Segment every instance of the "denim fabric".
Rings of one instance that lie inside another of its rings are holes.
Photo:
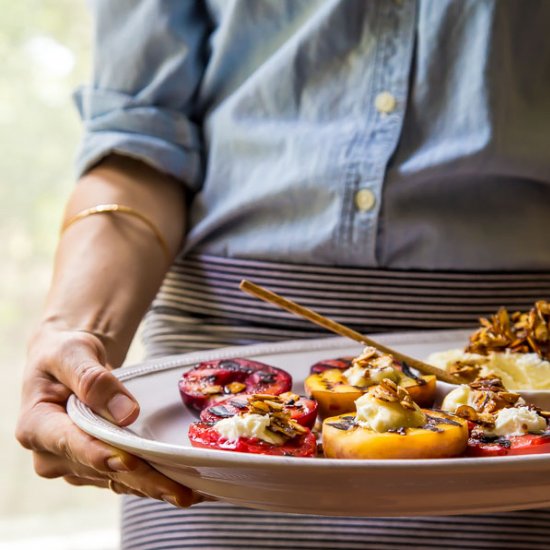
[[[92,0],[96,24],[96,52],[93,82],[75,94],[86,129],[77,168],[81,173],[111,151],[134,156],[182,180],[193,193],[185,252],[289,262],[407,269],[500,271],[550,270],[550,41],[548,37],[550,1],[540,0]]]

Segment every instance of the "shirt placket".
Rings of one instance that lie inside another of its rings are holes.
[[[372,77],[365,99],[364,120],[360,121],[361,127],[349,148],[346,163],[348,169],[345,186],[343,218],[339,238],[340,261],[349,265],[359,264],[377,266],[376,250],[378,226],[384,179],[388,163],[397,145],[401,132],[405,112],[413,53],[416,16],[416,0],[383,0],[378,5],[376,32],[376,50],[369,61],[374,64],[370,72]]]

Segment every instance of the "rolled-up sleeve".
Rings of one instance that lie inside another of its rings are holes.
[[[92,83],[75,91],[75,101],[84,124],[84,134],[76,164],[77,173],[82,174],[108,154],[117,153],[140,159],[159,170],[183,181],[190,189],[197,190],[202,183],[201,166],[202,149],[200,128],[193,111],[193,102],[204,71],[207,56],[206,47],[210,23],[201,1],[179,0],[92,0],[90,4],[95,21],[95,50]]]

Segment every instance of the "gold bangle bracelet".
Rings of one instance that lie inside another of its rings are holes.
[[[61,233],[65,232],[72,224],[87,217],[98,214],[104,214],[119,213],[128,215],[136,218],[140,220],[151,230],[162,249],[169,265],[173,259],[167,242],[158,228],[148,217],[139,211],[131,207],[119,204],[101,204],[96,206],[80,211],[66,222],[62,225]]]

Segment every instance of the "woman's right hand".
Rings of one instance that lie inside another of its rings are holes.
[[[118,493],[127,493],[163,500],[177,506],[185,507],[199,501],[191,490],[169,479],[137,457],[99,441],[78,428],[67,415],[66,406],[69,395],[73,393],[96,413],[120,426],[126,426],[134,422],[139,413],[139,405],[121,382],[113,375],[107,362],[105,347],[99,338],[88,332],[73,330],[64,330],[44,324],[37,331],[30,344],[22,394],[22,404],[16,432],[17,438],[22,445],[33,452],[35,471],[44,478],[62,477],[71,485],[90,485],[111,489]]]

